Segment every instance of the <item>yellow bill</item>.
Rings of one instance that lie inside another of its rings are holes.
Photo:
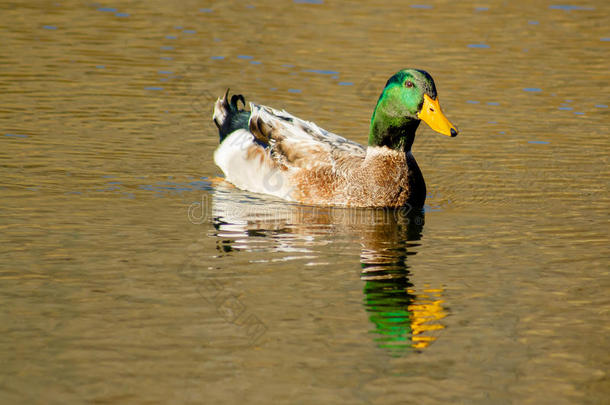
[[[440,107],[438,99],[434,100],[426,94],[424,94],[424,102],[420,112],[417,114],[418,118],[427,123],[433,130],[445,135],[453,137],[457,136],[458,130],[444,115]]]

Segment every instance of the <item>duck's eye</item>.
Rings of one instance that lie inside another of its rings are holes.
[[[413,86],[413,84],[410,80],[405,82],[405,86],[408,88],[412,88]]]

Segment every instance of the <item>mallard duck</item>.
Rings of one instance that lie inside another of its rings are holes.
[[[442,113],[433,79],[426,71],[415,69],[405,69],[396,73],[387,81],[372,115],[367,147],[325,130],[313,123],[298,118],[284,111],[250,103],[250,112],[239,108],[239,102],[246,105],[243,95],[233,95],[229,101],[229,91],[215,103],[213,119],[219,131],[220,143],[214,154],[214,161],[224,172],[226,180],[244,190],[271,195],[299,203],[361,207],[382,207],[423,206],[426,196],[426,186],[421,172],[411,152],[416,130],[421,120],[440,133],[454,138],[459,132]]]

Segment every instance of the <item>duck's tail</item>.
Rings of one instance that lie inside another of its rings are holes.
[[[238,102],[241,101],[245,108],[245,100],[242,94],[233,95],[229,102],[229,89],[227,89],[226,94],[217,100],[214,109],[213,119],[219,130],[220,143],[222,143],[227,136],[238,129],[248,129],[248,125],[250,116],[250,112],[243,109],[239,109]]]

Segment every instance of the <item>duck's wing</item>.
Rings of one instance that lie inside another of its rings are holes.
[[[247,123],[242,120],[245,110],[239,110],[236,103],[241,99],[233,96],[230,104],[227,95],[216,102],[214,120],[221,134],[221,143],[214,155],[215,162],[224,172],[227,180],[239,187],[246,190],[278,196],[289,200],[294,199],[294,175],[300,172],[324,167],[334,175],[341,176],[348,166],[365,158],[367,150],[361,145],[329,132],[310,122],[302,120],[286,112],[251,103]],[[238,128],[232,128],[236,121]],[[227,134],[229,126],[232,131]]]
[[[364,146],[323,129],[312,122],[306,121],[296,117],[283,110],[279,111],[269,107],[250,103],[251,115],[249,121],[249,130],[259,144],[269,151],[272,157],[280,163],[289,167],[308,169],[318,165],[336,165],[338,159],[347,157],[364,158],[366,154],[366,150]]]

